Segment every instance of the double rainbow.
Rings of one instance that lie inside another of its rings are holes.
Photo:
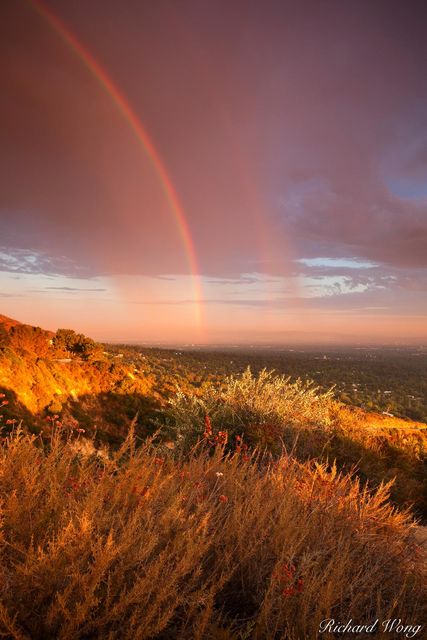
[[[165,198],[174,217],[180,235],[187,259],[192,279],[193,297],[195,312],[195,320],[199,330],[202,326],[202,294],[198,263],[194,244],[187,219],[175,188],[166,169],[165,165],[147,131],[127,100],[113,80],[87,49],[67,27],[60,18],[55,15],[39,0],[29,0],[30,4],[35,8],[39,15],[47,21],[54,31],[58,33],[62,39],[93,75],[104,90],[111,98],[125,119],[144,151],[148,156],[160,182]]]

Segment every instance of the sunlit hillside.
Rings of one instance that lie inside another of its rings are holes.
[[[335,399],[333,390],[323,391],[313,383],[263,370],[219,377],[215,370],[201,379],[185,367],[177,355],[177,365],[162,376],[161,359],[99,344],[68,329],[52,333],[7,320],[3,324],[0,360],[1,449],[0,454],[1,535],[0,602],[0,632],[7,638],[186,638],[239,639],[314,638],[322,620],[330,618],[371,621],[403,618],[414,623],[424,619],[425,552],[420,527],[413,517],[424,518],[427,512],[424,494],[426,449],[425,425],[351,407]]]
[[[205,415],[209,416],[215,429],[244,435],[248,445],[267,449],[277,455],[284,446],[302,460],[320,456],[323,461],[336,460],[347,471],[356,469],[361,479],[369,481],[375,485],[396,478],[391,490],[393,501],[403,506],[415,505],[417,515],[425,517],[427,510],[423,488],[425,477],[424,464],[426,449],[425,424],[397,418],[377,412],[368,412],[338,401],[336,391],[322,390],[310,382],[261,371],[253,374],[225,369],[217,356],[174,352],[141,350],[102,345],[70,330],[60,330],[55,334],[8,319],[1,324],[3,336],[0,348],[0,392],[4,394],[2,413],[3,428],[9,430],[21,422],[29,432],[48,434],[53,417],[98,442],[119,446],[133,420],[137,437],[144,438],[156,432],[158,441],[181,439],[186,424],[185,441],[194,444],[201,433]],[[242,356],[239,367],[246,360]]]

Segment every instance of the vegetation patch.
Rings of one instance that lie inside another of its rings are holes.
[[[269,457],[237,451],[227,454],[224,446],[202,445],[188,457],[168,456],[149,441],[137,448],[132,432],[117,452],[97,449],[83,438],[64,437],[64,427],[57,427],[48,443],[19,431],[3,439],[0,449],[1,528],[0,533],[0,632],[7,637],[39,639],[112,638],[249,638],[262,639],[315,637],[321,621],[327,618],[369,620],[395,618],[421,620],[423,615],[423,569],[409,514],[394,510],[388,502],[388,485],[370,493],[354,476],[340,474],[335,467],[313,462],[301,463],[287,454],[273,461]]]

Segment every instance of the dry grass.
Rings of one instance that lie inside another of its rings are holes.
[[[267,426],[279,436],[285,426],[306,426],[327,428],[330,424],[330,418],[332,398],[332,391],[323,393],[312,383],[299,380],[292,383],[289,377],[275,375],[273,371],[262,370],[256,377],[248,367],[242,375],[226,377],[222,386],[207,385],[202,391],[180,391],[169,400],[168,413],[168,426],[174,438],[181,441],[184,448],[193,444],[203,434],[204,416],[208,416],[216,430],[226,430],[239,435],[252,427]]]
[[[403,507],[414,506],[418,517],[427,518],[427,498],[425,494],[427,443],[425,430],[417,428],[409,429],[404,421],[396,421],[399,428],[393,428],[394,422],[380,421],[379,426],[370,422],[370,414],[353,410],[334,399],[332,390],[322,394],[314,384],[297,381],[292,383],[289,378],[264,370],[255,377],[248,368],[243,375],[226,378],[221,386],[209,386],[200,391],[180,391],[170,399],[166,416],[166,434],[176,442],[176,449],[187,452],[203,434],[205,417],[209,417],[214,436],[226,432],[230,446],[234,446],[235,438],[243,434],[246,444],[279,455],[284,451],[291,451],[301,462],[315,458],[325,462],[336,461],[340,469],[348,471],[356,469],[361,479],[370,482],[371,487],[377,487],[384,481],[394,480],[390,495],[395,503]]]
[[[98,452],[65,436],[61,427],[47,444],[19,431],[2,440],[0,451],[0,636],[17,639],[138,638],[239,639],[314,638],[322,618],[365,621],[395,617],[422,623],[422,576],[409,515],[395,511],[387,501],[388,486],[371,495],[355,478],[314,462],[301,463],[286,455],[273,462],[266,456],[237,453],[225,455],[224,448],[200,445],[185,458],[168,457],[149,442],[136,449],[132,432],[118,452]]]

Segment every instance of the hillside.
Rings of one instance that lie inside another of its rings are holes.
[[[182,430],[182,421],[187,423],[193,445],[202,432],[205,416],[209,416],[217,432],[227,431],[234,436],[244,435],[248,446],[266,448],[277,455],[285,444],[301,460],[319,457],[323,461],[336,459],[341,467],[348,471],[356,468],[361,479],[377,487],[383,481],[396,479],[392,491],[392,499],[401,506],[415,505],[417,515],[427,516],[427,504],[424,492],[426,447],[425,424],[360,409],[336,401],[333,393],[317,391],[315,385],[267,375],[262,384],[247,373],[229,376],[220,374],[207,357],[204,365],[192,367],[192,360],[186,361],[182,352],[144,351],[101,345],[75,331],[59,329],[55,334],[6,318],[3,323],[3,342],[0,351],[0,393],[4,394],[2,413],[3,428],[10,429],[19,422],[34,433],[48,433],[53,420],[59,420],[71,429],[79,429],[88,438],[96,437],[97,442],[119,446],[133,422],[137,437],[144,438],[160,430],[160,439],[174,441]],[[244,406],[244,418],[239,417],[236,424],[234,412],[221,414],[229,401],[227,397],[240,383],[244,397],[258,394],[260,406],[255,415]],[[297,385],[299,395],[305,400],[297,405],[290,403],[285,413],[280,409],[275,416],[266,409],[276,402],[276,395],[288,396],[293,385]],[[318,398],[324,398],[322,415],[317,415]]]
[[[60,330],[55,333],[21,324],[7,318],[0,325],[3,329],[0,347],[0,389],[9,403],[2,408],[6,420],[24,420],[27,427],[37,433],[45,426],[47,417],[57,414],[71,423],[78,422],[81,428],[87,429],[89,436],[97,431],[100,437],[118,443],[126,434],[128,425],[138,411],[149,412],[156,393],[149,400],[149,393],[153,386],[150,376],[139,376],[135,366],[123,363],[119,356],[104,350],[103,346],[82,335],[69,330]]]
[[[316,637],[321,621],[329,618],[373,621],[395,618],[409,621],[405,632],[417,635],[425,618],[423,591],[425,579],[424,529],[415,526],[413,514],[426,517],[425,485],[426,425],[346,405],[308,380],[292,379],[265,369],[221,376],[207,358],[193,368],[180,352],[151,351],[102,345],[69,329],[50,333],[5,318],[0,351],[0,488],[2,515],[0,526],[0,635],[17,639],[151,638],[289,640]]]
[[[0,315],[0,324],[3,328],[5,331],[9,332],[12,327],[16,327],[17,326],[22,325],[22,323],[16,320],[10,318],[1,314]]]

